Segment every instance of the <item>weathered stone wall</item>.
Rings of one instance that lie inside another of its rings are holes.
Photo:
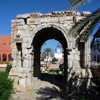
[[[13,65],[12,63],[13,68],[11,69],[10,76],[11,77],[15,79],[15,88],[19,89],[24,88],[22,89],[28,88],[32,88],[32,83],[35,78],[34,79],[33,73],[34,73],[33,69],[34,49],[32,45],[34,38],[39,31],[45,28],[50,28],[52,27],[60,31],[61,31],[67,42],[68,47],[65,49],[70,50],[72,50],[68,52],[68,68],[73,67],[73,71],[77,72],[75,73],[81,74],[80,59],[80,52],[75,44],[75,39],[69,32],[74,25],[80,20],[86,17],[88,15],[85,13],[81,13],[74,10],[65,10],[67,11],[51,12],[46,14],[38,13],[34,13],[18,15],[14,21],[13,19],[11,24],[12,34],[12,49]],[[90,58],[88,58],[90,53],[90,50],[87,50],[87,47],[91,46],[90,45],[89,39],[85,44],[86,48],[86,50],[85,54],[87,59],[85,62],[88,62]]]

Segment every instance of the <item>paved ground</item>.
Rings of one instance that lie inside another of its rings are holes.
[[[16,94],[13,94],[11,100],[49,100],[47,99],[51,98],[51,100],[58,100],[57,97],[58,99],[57,95],[58,95],[56,91],[57,88],[59,88],[47,82],[43,82],[42,80],[42,82],[38,81],[38,83],[41,85],[38,87],[34,87],[36,88],[31,91],[23,92],[16,92]]]
[[[60,87],[63,87],[61,85],[63,81],[61,83],[61,79],[56,77],[55,75],[46,75],[46,77],[44,78],[45,75],[44,75],[40,78],[42,79],[37,79],[35,85],[34,83],[35,87],[34,85],[35,88],[32,90],[25,92],[17,92],[14,94],[12,94],[12,96],[10,100],[63,100],[60,98],[59,89],[60,91]]]
[[[52,63],[48,64],[49,68],[53,68],[51,69],[55,68],[53,69],[59,69],[59,64],[50,64]]]

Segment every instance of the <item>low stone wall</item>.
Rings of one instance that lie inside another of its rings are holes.
[[[7,66],[7,64],[0,64],[0,71],[5,71],[5,70]]]

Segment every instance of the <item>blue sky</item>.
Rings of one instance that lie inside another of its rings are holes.
[[[68,2],[68,0],[0,0],[0,35],[3,34],[1,35],[6,34],[11,34],[11,20],[17,18],[15,17],[19,14],[28,13],[35,12],[39,12],[46,13],[52,11],[58,11],[65,10],[67,8],[71,8],[71,6]],[[83,6],[77,8],[76,10],[81,11],[90,11],[92,12],[98,9],[99,7],[100,9],[100,0],[92,0],[92,1],[84,5],[81,5]],[[56,46],[52,46],[52,48],[54,47]],[[50,42],[49,44],[51,44]]]
[[[60,42],[56,40],[52,39],[48,40],[42,45],[42,53],[44,49],[47,48],[51,48],[53,53],[55,53],[56,52],[58,47],[57,46],[58,42],[60,45]],[[59,48],[61,51],[62,53],[62,48]]]

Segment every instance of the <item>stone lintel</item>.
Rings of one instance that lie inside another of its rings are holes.
[[[20,38],[17,39],[16,37],[15,41],[18,43],[22,43],[22,38],[18,39]]]

